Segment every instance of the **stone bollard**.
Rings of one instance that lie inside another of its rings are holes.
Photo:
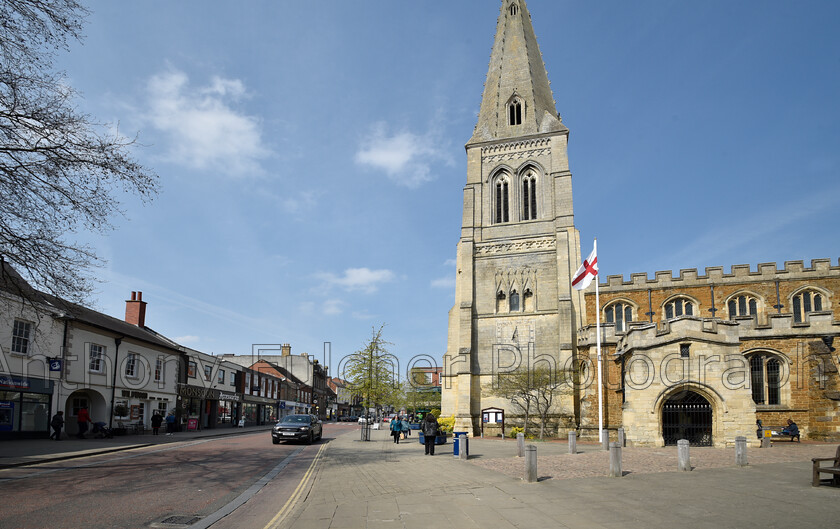
[[[742,467],[748,465],[747,456],[747,450],[746,437],[738,436],[735,440],[735,455],[736,465]]]
[[[622,448],[618,442],[614,442],[610,444],[610,462],[609,477],[623,477],[622,468]]]
[[[626,447],[625,431],[623,427],[619,427],[621,428],[618,428],[618,441],[621,447]]]
[[[525,449],[525,482],[532,483],[537,481],[537,449],[535,445],[528,445]]]
[[[689,441],[685,439],[682,439],[677,441],[678,451],[678,466],[679,470],[684,471],[691,471],[690,457],[689,446]]]
[[[610,448],[609,433],[607,429],[603,429],[601,432],[602,439],[601,437],[602,448],[605,450],[610,450]]]
[[[525,433],[517,433],[517,447],[518,451],[517,453],[517,457],[524,457],[525,453],[524,434]]]
[[[462,434],[458,436],[459,460],[464,461],[468,461],[467,438],[467,434]]]
[[[571,430],[568,434],[568,445],[569,453],[572,454],[576,454],[576,432]]]
[[[762,447],[760,448],[768,448],[772,446],[770,437],[766,435],[769,429],[762,429],[761,434],[762,432],[761,442],[760,446]]]

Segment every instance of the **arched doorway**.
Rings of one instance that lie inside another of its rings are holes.
[[[665,445],[676,445],[678,440],[687,439],[691,446],[712,446],[712,433],[713,429],[712,408],[708,400],[696,392],[686,390],[675,393],[664,404],[662,410],[662,433]]]

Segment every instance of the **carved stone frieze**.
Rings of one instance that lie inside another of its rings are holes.
[[[477,256],[489,256],[503,254],[529,252],[543,250],[553,250],[556,246],[556,239],[549,237],[528,239],[499,243],[477,244],[475,251]]]

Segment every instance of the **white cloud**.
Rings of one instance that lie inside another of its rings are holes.
[[[389,270],[372,270],[368,268],[351,268],[344,271],[344,273],[341,277],[331,273],[324,273],[317,275],[328,284],[340,287],[350,291],[354,291],[358,290],[371,293],[377,290],[380,284],[390,282],[394,280],[395,274]]]
[[[430,284],[434,288],[454,288],[456,284],[456,280],[454,275],[450,275],[445,277],[432,280]]]
[[[354,159],[357,163],[385,171],[389,178],[399,184],[411,188],[415,188],[435,178],[431,170],[431,162],[438,160],[447,160],[445,149],[436,144],[433,132],[422,136],[406,131],[388,134],[387,127],[384,123],[378,123],[373,129],[368,137],[363,139]]]
[[[147,85],[149,100],[148,116],[144,117],[167,137],[165,160],[196,169],[218,169],[227,174],[238,175],[261,173],[260,161],[271,153],[263,144],[259,120],[255,117],[242,114],[235,109],[233,104],[242,99],[247,92],[241,80],[214,77],[207,86],[194,87],[185,73],[175,69],[169,71],[152,76]]]
[[[323,307],[323,315],[337,315],[343,313],[343,306],[347,304],[339,299],[329,299],[324,302]]]
[[[452,267],[456,266],[457,262],[456,259],[448,259],[444,262],[444,266],[452,266]]]
[[[189,335],[182,336],[173,338],[174,341],[182,345],[199,342],[200,340],[199,336]]]

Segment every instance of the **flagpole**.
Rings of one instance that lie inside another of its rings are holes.
[[[603,443],[603,395],[602,372],[601,346],[600,331],[600,312],[599,289],[599,279],[596,274],[594,278],[596,286],[596,343],[597,361],[598,383],[598,441]],[[597,257],[597,237],[594,242],[594,248],[593,252]]]

